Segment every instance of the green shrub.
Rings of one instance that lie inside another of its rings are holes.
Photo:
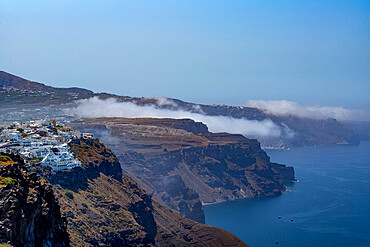
[[[0,247],[13,247],[13,246],[7,243],[0,243]]]
[[[66,196],[71,199],[74,199],[74,196],[72,191],[67,190],[65,193],[65,197]]]
[[[33,158],[30,160],[33,162],[38,162],[42,160],[42,158],[35,158],[37,157]]]
[[[3,177],[2,179],[1,177],[0,184],[7,185],[15,184],[17,180],[10,177]]]
[[[3,155],[0,154],[0,161],[5,162],[12,160],[11,159],[9,156]]]

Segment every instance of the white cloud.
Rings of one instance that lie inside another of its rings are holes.
[[[208,116],[196,113],[180,110],[175,111],[166,109],[159,109],[153,106],[139,106],[133,103],[119,102],[113,99],[101,100],[96,97],[79,101],[79,105],[75,108],[68,110],[72,113],[85,118],[108,117],[118,117],[139,118],[143,117],[164,118],[171,118],[180,119],[189,118],[195,121],[205,123],[211,132],[225,132],[238,134],[242,134],[248,137],[256,137],[260,136],[269,137],[277,137],[281,136],[290,137],[295,134],[286,126],[282,128],[270,120],[267,119],[262,121],[232,118],[223,116]]]
[[[367,113],[363,111],[359,110],[352,110],[346,109],[342,107],[327,107],[313,106],[305,107],[307,106],[302,106],[295,102],[285,100],[275,101],[253,100],[249,100],[246,102],[246,106],[253,107],[260,109],[267,113],[275,115],[285,116],[289,115],[308,118],[321,119],[330,118],[334,118],[338,120],[361,120],[365,119],[369,117]]]
[[[171,99],[170,99],[163,97],[157,97],[155,98],[148,98],[151,99],[155,99],[157,101],[157,105],[161,107],[162,106],[178,107],[178,105]]]

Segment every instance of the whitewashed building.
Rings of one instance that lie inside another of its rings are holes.
[[[58,146],[53,146],[46,155],[41,162],[41,165],[46,166],[50,166],[54,170],[58,171],[71,169],[75,167],[81,167],[81,162],[76,159],[70,151],[70,149],[67,144],[63,144]]]

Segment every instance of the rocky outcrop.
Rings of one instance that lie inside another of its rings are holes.
[[[262,150],[258,141],[246,138],[241,135],[234,135],[226,133],[213,133],[206,131],[205,125],[189,120],[159,119],[139,119],[108,118],[104,119],[90,119],[77,123],[73,127],[84,131],[93,132],[103,142],[114,151],[118,158],[124,171],[158,201],[176,211],[183,216],[204,223],[204,215],[202,204],[212,203],[233,200],[241,198],[269,196],[280,195],[285,189],[283,183],[294,181],[294,172],[293,168],[278,164],[272,163],[266,153]]]
[[[19,156],[3,154],[9,156],[14,163],[10,164],[0,164],[0,243],[4,242],[9,243],[14,246],[69,246],[69,237],[67,231],[67,223],[65,218],[61,216],[59,204],[53,193],[52,187],[45,179],[41,179],[36,173],[27,173],[23,160]]]
[[[287,166],[271,162],[270,165],[271,165],[271,169],[279,174],[282,183],[284,184],[289,183],[293,181],[296,181],[295,177],[295,173],[293,167],[287,167]]]

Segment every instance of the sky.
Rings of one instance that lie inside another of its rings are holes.
[[[303,105],[342,106],[347,108],[370,109],[370,1],[306,1],[224,0],[152,1],[100,0],[0,0],[0,69],[24,78],[60,87],[75,86],[87,88],[97,92],[107,92],[123,95],[153,97],[170,97],[198,103],[243,105],[249,100],[289,100]]]

